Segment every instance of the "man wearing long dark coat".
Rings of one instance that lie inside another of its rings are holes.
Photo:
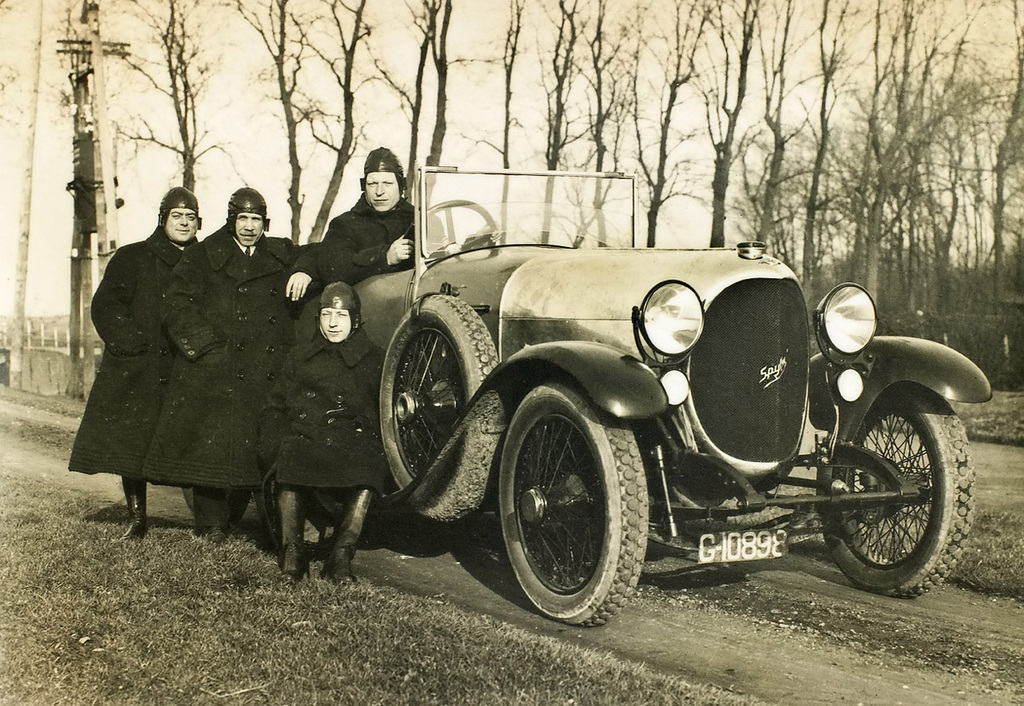
[[[403,167],[394,153],[382,146],[369,152],[364,163],[364,176],[360,182],[363,190],[354,206],[348,211],[332,219],[325,235],[317,248],[304,252],[297,262],[288,289],[289,296],[294,299],[302,297],[310,283],[318,290],[338,280],[353,286],[370,276],[412,268],[413,245],[411,235],[415,209],[404,197],[406,181]]]
[[[194,245],[200,222],[198,200],[189,190],[176,186],[165,194],[158,209],[158,225],[146,240],[117,248],[110,260],[91,303],[92,320],[105,346],[103,355],[69,459],[69,470],[88,474],[109,473],[120,475],[129,512],[130,526],[124,538],[140,538],[146,534],[146,477],[142,468],[158,417],[170,373],[173,349],[162,328],[162,297],[172,278],[172,271],[185,249]]]
[[[300,308],[285,297],[286,282],[300,249],[288,239],[263,235],[269,223],[265,200],[255,189],[241,188],[229,198],[227,224],[192,249],[179,261],[166,297],[165,320],[170,337],[180,353],[173,367],[167,396],[145,466],[147,476],[160,482],[192,487],[195,533],[217,543],[224,540],[240,508],[233,500],[243,498],[242,510],[250,493],[262,484],[256,449],[258,415],[294,338],[294,322]]]

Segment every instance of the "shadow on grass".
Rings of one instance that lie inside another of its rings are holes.
[[[419,558],[437,557],[448,554],[478,583],[501,598],[523,609],[532,610],[532,605],[520,589],[506,554],[498,519],[493,513],[475,512],[461,519],[449,522],[434,521],[411,512],[390,511],[370,515],[360,538],[360,547],[366,549],[386,549],[396,553]]]

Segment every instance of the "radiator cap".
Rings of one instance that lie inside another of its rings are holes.
[[[752,260],[760,259],[765,255],[766,246],[764,242],[758,241],[747,241],[738,243],[736,247],[739,257],[743,259]]]

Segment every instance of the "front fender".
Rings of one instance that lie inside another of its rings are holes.
[[[873,339],[854,365],[866,371],[863,394],[851,404],[837,398],[840,414],[839,438],[850,439],[866,413],[883,392],[895,384],[907,382],[916,383],[951,401],[966,402],[985,402],[993,397],[990,382],[978,366],[962,354],[944,345],[925,339],[891,336],[880,336]],[[810,368],[810,399],[811,421],[818,429],[830,429],[834,424],[832,381],[841,369],[829,362],[819,353],[812,358]]]
[[[538,384],[551,380],[572,381],[598,409],[618,419],[646,419],[662,414],[668,409],[667,395],[653,370],[635,358],[623,354],[620,349],[600,343],[584,341],[564,341],[526,346],[508,358],[493,370],[480,390],[496,390],[504,397],[512,395],[517,401]]]

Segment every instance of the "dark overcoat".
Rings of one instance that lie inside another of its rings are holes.
[[[379,392],[383,363],[383,352],[369,341],[362,329],[356,329],[345,341],[332,345],[317,332],[315,341],[293,347],[275,385],[261,420],[260,449],[265,464],[275,476],[278,483],[317,488],[367,487],[382,494],[387,466],[380,433]]]
[[[261,237],[252,256],[246,256],[233,238],[233,229],[226,225],[185,253],[176,268],[166,296],[165,322],[171,341],[178,348],[164,403],[144,468],[148,477],[160,482],[177,485],[251,489],[261,485],[256,446],[259,415],[294,338],[294,320],[301,308],[285,297],[287,279],[300,249],[287,238]]]
[[[145,241],[126,245],[117,249],[107,264],[104,275],[92,299],[91,312],[93,323],[105,345],[103,355],[69,459],[69,470],[85,473],[109,472],[133,479],[145,479],[142,467],[158,416],[170,373],[173,349],[161,327],[161,299],[171,280],[172,269],[183,254],[159,226]]]
[[[401,199],[390,211],[378,212],[361,195],[356,204],[348,211],[331,220],[327,231],[318,248],[303,254],[296,265],[296,270],[304,272],[322,285],[340,281],[353,285],[373,275],[406,269],[412,266],[412,259],[389,266],[386,259],[387,250],[394,241],[408,234],[413,223],[414,208],[407,200]]]

